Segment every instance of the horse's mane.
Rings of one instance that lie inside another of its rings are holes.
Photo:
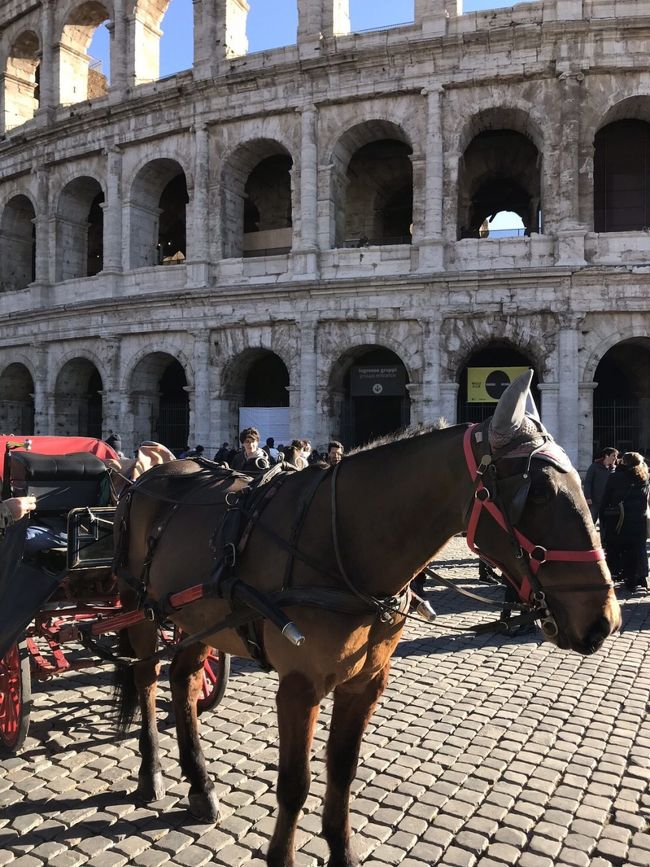
[[[449,427],[448,421],[441,417],[433,423],[426,425],[411,426],[377,438],[366,444],[353,448],[347,453],[346,457],[363,452],[409,439],[413,439],[433,432],[442,430]]]

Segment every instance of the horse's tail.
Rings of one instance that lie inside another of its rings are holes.
[[[119,736],[124,737],[134,720],[138,706],[138,694],[133,666],[122,664],[117,664],[114,674],[113,683],[113,699],[115,720]],[[128,635],[128,630],[125,629],[119,633],[118,643],[120,656],[127,657],[136,657]]]

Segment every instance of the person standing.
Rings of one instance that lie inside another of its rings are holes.
[[[584,494],[594,523],[598,517],[601,504],[609,476],[615,471],[615,467],[618,456],[618,450],[612,447],[606,447],[588,468],[583,485]]]
[[[607,563],[613,577],[623,581],[628,590],[633,591],[638,587],[648,589],[648,560],[646,548],[647,534],[647,513],[650,488],[650,472],[642,455],[637,452],[625,452],[614,473],[608,478],[599,513],[601,535],[606,554]]]
[[[334,466],[342,460],[344,453],[344,446],[338,441],[333,440],[328,443],[328,448],[326,461],[330,466]]]
[[[271,464],[277,463],[280,459],[280,452],[275,446],[274,438],[269,436],[266,440],[265,446],[262,447],[267,454],[269,458]]]
[[[260,437],[259,431],[251,426],[242,430],[239,437],[242,447],[231,456],[228,462],[232,469],[242,472],[255,472],[269,467],[268,458],[265,452],[259,447]]]

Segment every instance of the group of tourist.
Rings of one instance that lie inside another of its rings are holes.
[[[326,454],[321,454],[313,448],[310,441],[306,439],[295,439],[287,446],[281,444],[276,447],[274,437],[268,437],[262,446],[259,431],[253,427],[246,427],[239,434],[240,448],[233,448],[226,440],[214,456],[214,461],[227,463],[231,468],[243,472],[258,471],[282,462],[288,463],[302,470],[312,463],[323,462],[333,466],[342,459],[345,447],[338,441],[333,440],[329,442]]]
[[[647,551],[648,525],[650,521],[650,471],[644,458],[639,452],[626,452],[621,454],[613,447],[606,447],[589,467],[584,480],[584,492],[593,519],[598,522],[609,569],[615,582],[623,584],[627,590],[648,589],[648,558]]]

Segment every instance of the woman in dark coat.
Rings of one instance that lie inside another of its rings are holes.
[[[647,531],[647,515],[650,473],[642,455],[636,452],[625,452],[616,470],[608,479],[599,513],[602,540],[605,548],[608,566],[613,577],[623,581],[628,589],[632,591],[638,587],[648,589],[648,561],[646,549]]]

